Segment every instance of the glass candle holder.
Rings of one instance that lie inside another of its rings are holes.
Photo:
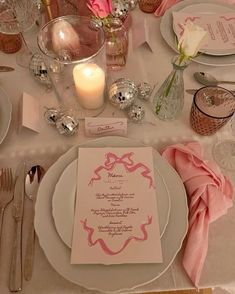
[[[235,100],[233,94],[229,91],[221,87],[215,86],[208,86],[200,89],[195,93],[190,116],[190,122],[192,127],[194,131],[201,135],[211,135],[215,133],[231,119],[235,110]]]
[[[106,67],[105,44],[105,35],[103,29],[95,24],[90,18],[72,15],[57,18],[52,20],[42,27],[38,35],[38,45],[43,55],[52,83],[54,89],[60,104],[62,107],[76,109],[77,117],[81,119],[87,116],[96,116],[103,110],[105,101],[106,91]]]

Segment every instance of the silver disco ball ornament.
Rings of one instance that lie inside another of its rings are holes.
[[[121,18],[121,19],[126,17],[128,13],[129,9],[129,7],[128,3],[124,0],[113,0],[112,11],[112,15],[117,18]]]
[[[36,80],[43,84],[48,85],[46,86],[51,87],[51,83],[46,65],[45,64],[41,55],[37,53],[35,53],[31,58],[29,65],[29,70],[32,75],[34,78]]]
[[[152,91],[152,87],[150,86],[151,85],[145,82],[140,83],[137,87],[138,87],[138,97],[139,99],[147,101],[150,97]]]
[[[73,135],[78,132],[79,127],[79,123],[77,119],[70,115],[64,114],[66,115],[62,115],[56,122],[56,127],[59,133],[63,135],[67,135],[69,136]]]
[[[137,97],[138,93],[138,91],[137,87],[134,82],[128,79],[122,78],[117,80],[110,86],[110,87],[108,95],[111,103],[118,108],[122,110],[127,108],[131,106],[134,102]]]
[[[62,116],[62,114],[60,110],[55,108],[47,108],[47,109],[44,114],[44,117],[47,123],[51,125],[55,125],[57,120]]]
[[[128,111],[128,116],[132,122],[138,123],[142,122],[145,116],[145,111],[143,107],[139,105],[135,105],[137,104],[133,105],[132,105]]]
[[[129,8],[129,10],[132,10],[137,6],[138,0],[126,0],[125,2],[128,4]]]

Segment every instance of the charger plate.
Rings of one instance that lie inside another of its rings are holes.
[[[76,195],[77,171],[77,160],[75,160],[66,167],[56,185],[52,200],[52,212],[56,228],[58,233],[63,241],[71,249],[74,218],[75,200]],[[157,187],[156,196],[158,208],[159,224],[160,234],[161,238],[163,234],[167,225],[170,213],[170,201],[169,192],[163,178],[157,168],[157,164],[158,163],[154,162],[154,168],[156,184]]]
[[[163,263],[153,264],[134,264],[112,265],[107,266],[103,265],[70,265],[70,258],[71,251],[60,238],[55,227],[52,214],[52,198],[55,186],[65,168],[73,161],[77,158],[78,147],[73,147],[56,161],[43,178],[38,191],[38,195],[35,208],[35,229],[38,236],[40,245],[53,268],[66,279],[74,283],[92,290],[102,291],[107,293],[122,292],[126,290],[130,290],[142,285],[146,284],[160,277],[168,268],[173,261],[177,253],[180,249],[188,227],[188,211],[186,195],[183,183],[178,175],[158,153],[156,153],[157,163],[158,169],[164,179],[168,189],[171,201],[171,210],[168,224],[161,240],[163,257]],[[120,137],[106,137],[91,141],[79,146],[86,147],[132,147],[145,146],[139,142],[131,139]]]

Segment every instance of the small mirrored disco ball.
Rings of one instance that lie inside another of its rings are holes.
[[[118,108],[122,110],[127,108],[131,106],[134,102],[137,97],[138,93],[138,89],[134,82],[128,79],[122,78],[117,80],[110,86],[110,87],[108,95],[109,95],[109,99],[112,104]]]

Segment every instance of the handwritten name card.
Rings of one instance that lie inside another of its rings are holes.
[[[136,148],[79,148],[77,193],[71,259],[71,264],[111,264],[134,263],[155,263],[162,262],[162,255],[160,239],[156,194],[157,184],[154,179],[152,147],[138,147]]]
[[[123,136],[127,134],[127,118],[112,118],[90,117],[86,117],[85,120],[85,130],[86,136],[90,137],[101,136],[107,136],[114,135]]]

